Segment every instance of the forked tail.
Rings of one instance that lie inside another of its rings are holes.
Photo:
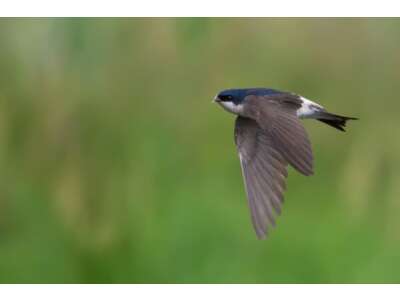
[[[333,114],[326,112],[320,112],[318,117],[317,118],[318,120],[331,126],[341,131],[345,131],[346,123],[349,120],[358,120],[358,118],[341,116],[339,115]]]

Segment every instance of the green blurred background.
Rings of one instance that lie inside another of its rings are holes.
[[[0,27],[0,283],[366,283],[400,282],[400,172],[399,109],[398,90],[400,78],[400,19],[194,19],[1,19]],[[304,121],[313,142],[315,158],[315,176],[307,178],[290,170],[283,213],[268,240],[258,241],[252,229],[233,137],[233,117],[211,102],[217,91],[232,87],[260,87],[264,86],[296,92],[323,105],[333,112],[358,117],[362,120],[350,124],[348,132],[344,134],[319,122]]]

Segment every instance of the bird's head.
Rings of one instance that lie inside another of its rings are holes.
[[[218,103],[225,102],[229,102],[234,104],[237,105],[241,104],[243,102],[246,95],[246,89],[227,89],[229,90],[224,90],[219,93],[218,93],[214,99],[214,101]]]
[[[243,110],[243,103],[245,98],[247,94],[245,89],[227,89],[229,90],[224,90],[219,93],[215,96],[214,101],[216,102],[229,112],[236,114],[241,114]]]
[[[278,94],[283,93],[277,90],[266,88],[245,88],[243,89],[230,89],[224,90],[217,94],[214,101],[221,105],[224,109],[230,112],[235,114],[242,115],[243,113],[243,106],[245,105],[247,96],[264,96]]]

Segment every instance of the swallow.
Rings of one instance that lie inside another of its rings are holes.
[[[230,89],[219,92],[213,100],[227,111],[236,115],[234,138],[240,161],[253,227],[259,239],[266,239],[270,227],[275,227],[275,218],[280,214],[286,188],[285,181],[288,175],[287,170],[288,165],[292,166],[297,171],[306,176],[313,175],[313,157],[311,145],[306,131],[299,119],[316,119],[341,131],[345,131],[346,121],[358,119],[330,113],[322,106],[297,94],[266,88],[247,88],[245,89]]]

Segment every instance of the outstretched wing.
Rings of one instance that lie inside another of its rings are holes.
[[[245,114],[249,118],[237,117],[235,127],[235,141],[239,154],[253,225],[258,237],[263,238],[267,237],[268,228],[275,225],[275,217],[280,214],[283,201],[283,194],[286,187],[285,182],[287,175],[286,167],[289,164],[304,175],[311,175],[313,171],[313,158],[310,143],[306,132],[296,114],[297,109],[301,106],[295,95],[287,94],[280,96],[266,97],[252,96],[246,100],[246,109]]]
[[[270,134],[262,129],[255,120],[241,117],[237,117],[235,127],[235,141],[239,154],[246,191],[254,229],[259,238],[265,238],[270,225],[275,226],[275,215],[280,213],[283,200],[283,193],[286,187],[285,180],[287,176],[286,161],[273,144]]]
[[[285,93],[284,94],[271,96],[250,96],[246,99],[247,115],[251,119],[255,120],[262,129],[268,132],[276,150],[285,158],[288,163],[301,173],[308,176],[313,174],[313,158],[311,146],[307,133],[296,113],[297,109],[301,107],[301,101],[297,95]]]

